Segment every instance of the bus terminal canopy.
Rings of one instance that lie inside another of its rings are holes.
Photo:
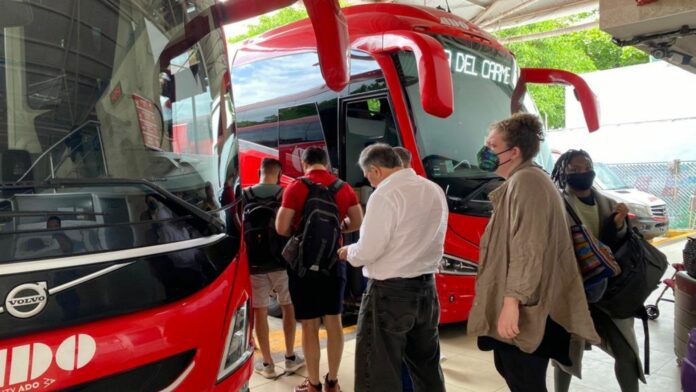
[[[489,31],[493,31],[532,23],[595,9],[599,6],[597,0],[446,0],[375,0],[381,3],[389,2],[435,7],[439,7],[470,21]]]
[[[599,18],[581,21],[574,25],[550,31],[511,37],[501,40],[503,44],[542,38],[598,27],[610,35],[618,46],[634,46],[658,59],[663,59],[688,71],[696,73],[696,1],[692,0],[365,0],[369,2],[390,2],[434,7],[438,7],[470,21],[490,32],[599,9]]]

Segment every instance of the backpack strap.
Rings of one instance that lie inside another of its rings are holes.
[[[282,199],[283,191],[284,193],[284,188],[281,187],[281,188],[277,190],[274,196],[273,196],[276,201],[280,202]]]
[[[332,183],[329,187],[329,190],[335,195],[342,187],[344,183],[345,182],[340,179],[338,179]]]
[[[244,204],[248,204],[256,199],[256,195],[254,193],[252,189],[252,187],[247,187],[242,190],[242,197]]]
[[[297,178],[301,181],[310,189],[315,186],[317,185],[306,177],[301,177]]]
[[[643,325],[644,335],[644,373],[649,376],[650,372],[650,352],[648,319],[647,310],[643,307],[639,311],[637,317],[641,319]]]
[[[565,193],[561,191],[560,193],[567,211],[573,220],[576,225],[582,225],[582,221],[581,220],[577,214],[568,200]]]

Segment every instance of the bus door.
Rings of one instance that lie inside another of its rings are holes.
[[[402,146],[401,139],[392,109],[392,105],[385,91],[384,93],[365,95],[357,97],[352,97],[341,100],[340,124],[339,128],[341,144],[340,155],[341,168],[340,172],[342,177],[354,188],[358,188],[364,185],[370,185],[364,177],[361,169],[357,164],[360,153],[367,146],[377,143],[384,143],[394,146]]]
[[[391,103],[386,92],[381,92],[341,99],[340,104],[339,127],[339,136],[340,176],[353,187],[364,210],[368,199],[373,190],[358,164],[358,160],[361,152],[367,146],[377,143],[384,143],[394,146],[402,146],[401,139],[393,112]],[[361,295],[366,286],[366,280],[362,274],[362,269],[347,265],[347,280],[345,302],[347,310],[359,307]],[[345,244],[356,242],[360,235],[356,232],[345,236]]]

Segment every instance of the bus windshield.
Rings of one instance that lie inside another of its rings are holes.
[[[511,115],[511,99],[519,74],[517,64],[511,55],[482,44],[458,39],[450,36],[435,36],[442,44],[449,59],[453,82],[454,102],[454,114],[444,119],[427,114],[421,106],[415,57],[409,52],[399,52],[396,57],[404,88],[407,94],[416,129],[416,140],[428,177],[443,186],[449,196],[466,197],[484,183],[497,179],[495,174],[483,171],[477,165],[477,153],[484,144],[490,125]],[[550,172],[552,165],[550,150],[544,144],[536,162]],[[528,112],[537,112],[530,98],[525,96],[523,109]]]
[[[221,28],[192,43],[183,25],[215,3],[211,0],[149,0],[39,1],[3,1],[17,18],[2,18],[0,33],[0,222],[0,242],[2,249],[14,249],[5,259],[19,260],[45,256],[52,245],[61,254],[113,249],[184,240],[202,231],[188,225],[192,216],[199,216],[202,210],[219,210],[223,189],[237,173],[233,137],[231,99],[225,83],[228,61]],[[65,247],[55,239],[68,236],[75,243],[90,243],[82,247]],[[141,224],[142,220],[170,222],[170,232],[163,232],[163,224]],[[120,239],[107,235],[120,232]],[[44,229],[52,235],[36,234]],[[134,180],[129,184],[115,180]]]

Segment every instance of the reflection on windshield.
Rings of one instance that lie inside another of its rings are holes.
[[[416,138],[421,156],[428,176],[448,191],[448,196],[465,197],[478,188],[481,181],[495,176],[478,168],[477,153],[484,144],[490,125],[511,115],[511,98],[518,75],[518,68],[512,56],[483,45],[446,36],[437,36],[438,40],[442,43],[449,60],[452,74],[454,98],[454,113],[445,119],[429,115],[422,109],[415,58],[411,52],[399,52],[397,58],[403,84],[410,103],[416,127]],[[541,150],[542,159],[536,159],[545,169],[550,170],[551,160],[549,148],[544,145]],[[534,112],[533,103],[527,98],[524,110]]]
[[[21,26],[4,26],[0,33],[0,101],[0,183],[4,184],[0,198],[12,203],[15,212],[25,204],[14,199],[16,191],[5,187],[18,183],[37,184],[53,179],[115,178],[152,180],[193,204],[210,209],[220,201],[225,183],[233,183],[236,176],[236,145],[231,139],[233,113],[224,80],[228,67],[222,32],[217,30],[170,58],[161,57],[167,47],[184,33],[184,25],[214,1],[143,0],[46,2],[24,1],[31,13]]]
[[[100,186],[80,187],[35,187],[32,193],[16,193],[9,200],[5,200],[0,211],[0,247],[4,250],[0,255],[0,262],[8,262],[116,250],[182,241],[198,237],[209,232],[206,223],[166,197],[143,185],[105,184]]]

